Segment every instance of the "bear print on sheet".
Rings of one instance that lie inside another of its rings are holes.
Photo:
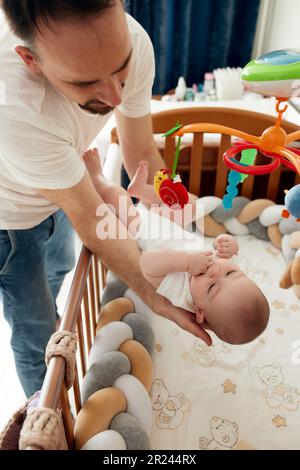
[[[209,367],[213,366],[213,364],[221,359],[222,354],[231,352],[229,346],[224,343],[217,343],[209,347],[203,341],[195,340],[192,347],[189,351],[185,351],[182,355],[182,359],[188,359],[192,361],[202,367]]]
[[[169,391],[164,383],[162,379],[156,379],[153,383],[150,391],[150,395],[152,400],[152,406],[156,416],[156,425],[161,429],[168,430],[173,430],[179,427],[183,423],[185,414],[190,408],[190,404],[184,394],[180,393],[174,396],[170,395]]]
[[[255,367],[254,372],[265,386],[266,387],[263,392],[263,395],[269,407],[276,408],[282,406],[291,411],[297,410],[300,402],[300,394],[298,389],[289,385],[284,382],[284,376],[282,372],[282,366],[278,363],[274,362],[274,363],[261,367]]]
[[[210,424],[210,431],[212,439],[204,437],[199,437],[199,448],[202,450],[231,450],[237,444],[238,440],[238,425],[234,422],[220,418],[215,416],[211,419]]]

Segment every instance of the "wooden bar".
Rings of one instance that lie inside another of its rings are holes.
[[[217,167],[217,171],[215,187],[215,196],[223,198],[226,190],[227,184],[227,179],[228,169],[225,165],[223,161],[223,155],[225,151],[229,149],[231,145],[231,137],[227,135],[222,135],[218,155]]]
[[[249,175],[248,177],[242,185],[241,194],[241,195],[250,199],[252,198],[253,194],[254,181],[254,177],[253,175]]]
[[[202,173],[203,155],[203,133],[194,133],[193,145],[191,155],[190,179],[189,180],[189,189],[190,193],[200,197],[201,177]]]
[[[90,314],[91,306],[89,300],[88,290],[88,286],[86,286],[84,293],[84,301],[83,299],[84,307],[84,313],[85,323],[87,338],[87,342],[88,352],[91,348],[92,342],[91,331]]]
[[[95,296],[96,304],[96,310],[95,314],[96,314],[95,320],[95,324],[97,323],[99,314],[100,312],[100,286],[99,269],[98,258],[95,256],[93,256],[93,264],[95,272],[95,278],[94,283],[96,290]]]
[[[282,169],[280,166],[280,168],[275,171],[276,172],[271,173],[268,180],[268,184],[267,189],[266,198],[272,200],[272,201],[276,201],[278,193],[281,175],[282,173]]]
[[[75,404],[76,409],[76,413],[78,414],[81,408],[81,403],[80,390],[78,372],[77,363],[75,363],[75,378],[73,388]]]
[[[73,449],[74,443],[74,420],[71,411],[68,393],[66,386],[63,383],[61,397],[62,413],[65,432],[68,445],[69,449]]]
[[[165,142],[164,160],[165,162],[166,168],[172,170],[174,162],[175,154],[175,150],[176,144],[175,139],[171,136],[167,136]]]
[[[84,377],[86,373],[86,363],[85,346],[83,329],[82,324],[82,311],[78,318],[77,326],[77,330],[79,349],[82,373]]]

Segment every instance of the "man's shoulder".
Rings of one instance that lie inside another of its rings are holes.
[[[147,32],[140,23],[127,13],[126,14],[126,18],[130,35],[132,40],[133,46],[134,47],[139,45],[140,46],[144,46],[151,45],[151,41],[149,36]]]

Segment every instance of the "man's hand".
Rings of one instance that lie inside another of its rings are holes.
[[[212,342],[211,338],[207,332],[196,322],[196,316],[192,313],[177,307],[174,307],[169,300],[157,294],[153,298],[153,302],[151,302],[150,308],[157,314],[166,318],[176,323],[180,327],[188,332],[204,341],[208,346],[211,346]]]

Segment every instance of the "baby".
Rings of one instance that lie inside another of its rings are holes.
[[[218,236],[214,243],[214,251],[200,251],[201,238],[194,234],[188,233],[180,226],[142,206],[134,208],[130,196],[138,198],[143,202],[151,204],[161,204],[152,186],[147,184],[148,174],[147,163],[141,162],[127,192],[122,188],[106,180],[102,174],[98,150],[85,152],[84,161],[97,191],[105,202],[114,206],[118,216],[122,219],[119,209],[120,196],[126,196],[132,219],[138,219],[139,227],[137,240],[142,252],[140,263],[143,274],[152,285],[157,288],[157,292],[170,300],[174,305],[195,313],[197,322],[207,329],[211,330],[222,340],[231,344],[242,344],[250,342],[263,332],[267,325],[269,317],[269,305],[264,295],[255,283],[248,278],[230,259],[238,253],[238,244],[234,238],[226,234]],[[176,236],[171,239],[152,236],[153,228],[162,225],[171,224]],[[129,228],[127,216],[125,222],[132,236],[137,236]]]

